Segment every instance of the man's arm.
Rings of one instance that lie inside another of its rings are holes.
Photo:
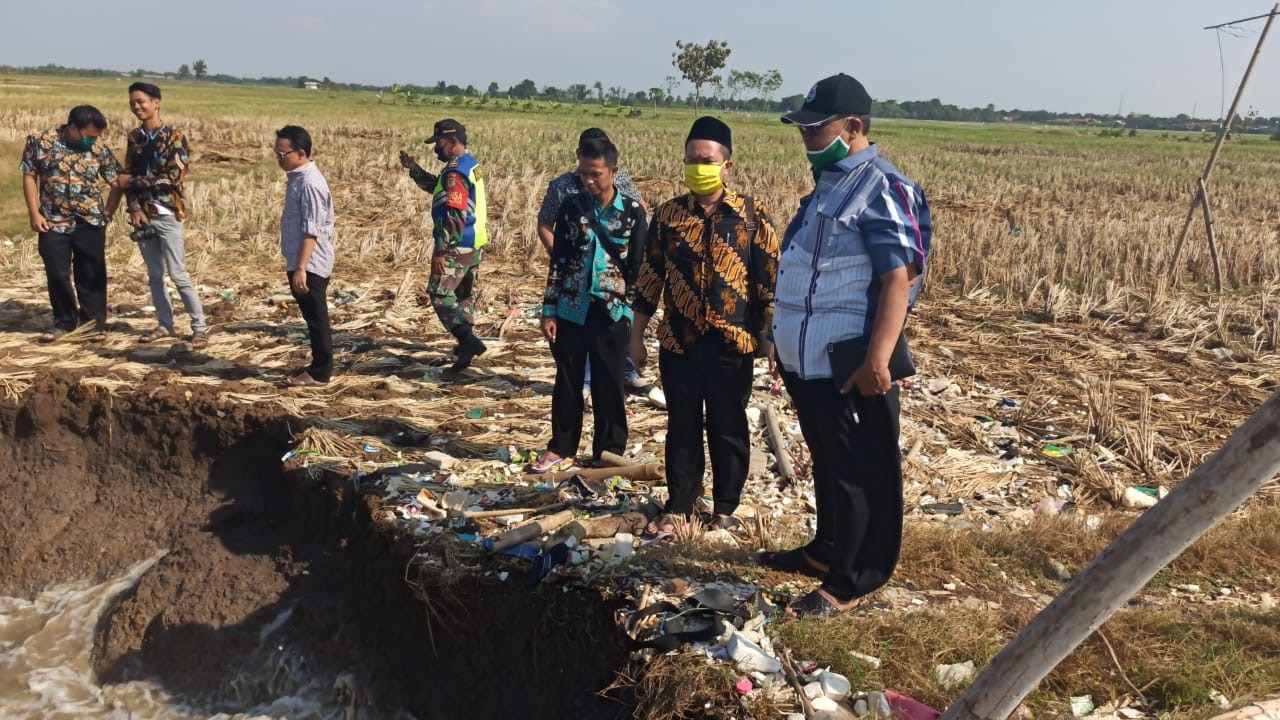
[[[661,236],[661,225],[657,221],[647,225],[642,246],[642,257],[637,274],[635,298],[633,302],[634,325],[631,336],[632,358],[638,370],[642,370],[647,361],[647,350],[644,344],[644,333],[661,300],[665,282],[665,249]]]
[[[37,176],[29,173],[24,173],[22,179],[24,196],[29,216],[30,229],[38,233],[44,233],[49,232],[50,228],[48,221],[41,213],[39,207],[39,192]]]
[[[414,161],[410,160],[411,165],[405,165],[408,169],[408,177],[420,187],[425,192],[435,192],[435,183],[439,181],[439,176],[434,176],[425,170],[418,164]],[[402,160],[407,157],[407,155],[402,155]]]
[[[553,180],[548,186],[540,205],[538,215],[537,234],[545,250],[550,254],[554,241],[554,227],[556,219],[556,215],[560,205],[563,201],[564,195],[557,186],[557,180]]]
[[[766,206],[756,200],[756,220],[758,226],[750,249],[750,270],[748,282],[753,284],[751,296],[754,302],[747,315],[753,325],[747,329],[755,339],[759,356],[768,356],[771,343],[772,316],[774,311],[776,276],[780,253],[779,237],[773,227]]]
[[[911,192],[900,184],[886,182],[881,192],[872,198],[857,221],[857,229],[861,232],[881,284],[876,314],[864,362],[842,386],[841,391],[847,393],[855,387],[865,396],[885,394],[893,385],[888,365],[894,347],[905,324],[913,286],[924,265],[925,240],[913,206]]]
[[[316,246],[317,238],[313,235],[303,235],[297,266],[293,273],[291,280],[292,289],[301,294],[309,292],[309,287],[307,281],[307,268],[311,256]]]

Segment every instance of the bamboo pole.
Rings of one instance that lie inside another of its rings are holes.
[[[602,480],[617,476],[626,477],[633,480],[656,480],[664,477],[665,469],[664,464],[655,462],[621,467],[616,467],[577,469],[538,474],[534,473],[525,474],[525,479],[529,481],[535,481],[540,478],[550,482],[556,482],[578,476],[588,480]]]
[[[1198,180],[1204,215],[1204,220],[1208,244],[1214,271],[1216,292],[1221,293],[1223,288],[1220,265],[1210,207],[1208,189],[1203,178]]]
[[[1178,261],[1196,209],[1196,202],[1203,202],[1206,215],[1208,211],[1207,193],[1204,189],[1209,180],[1226,137],[1230,132],[1232,123],[1240,105],[1246,85],[1277,13],[1280,13],[1280,1],[1273,8],[1267,19],[1241,81],[1231,106],[1224,120],[1224,125],[1214,145],[1201,177],[1201,181],[1177,242],[1171,268],[1173,286],[1178,284]]]
[[[1280,472],[1280,391],[1276,392],[1252,417],[1232,434],[1223,447],[1115,540],[994,658],[961,698],[944,713],[941,720],[1005,720],[1054,667],[1138,592],[1155,574]]]
[[[786,446],[780,427],[780,420],[776,410],[772,404],[765,404],[765,414],[769,439],[777,461],[779,471],[787,485],[794,485],[796,481],[794,466]]]

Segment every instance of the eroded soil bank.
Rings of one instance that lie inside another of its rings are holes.
[[[630,713],[621,703],[596,697],[625,659],[611,607],[596,595],[572,590],[527,590],[518,584],[478,579],[427,579],[419,597],[405,582],[405,568],[414,544],[374,525],[377,498],[360,495],[344,477],[283,469],[280,459],[303,424],[270,408],[219,403],[215,391],[152,386],[116,396],[79,385],[73,375],[51,374],[40,378],[19,402],[0,405],[0,583],[0,594],[28,596],[54,583],[112,576],[160,549],[170,551],[104,618],[99,626],[94,665],[103,684],[147,677],[183,704],[215,712],[238,712],[305,682],[332,689],[329,703],[358,711],[360,717],[618,717]]]

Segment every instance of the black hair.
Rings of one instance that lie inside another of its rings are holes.
[[[149,96],[154,99],[159,100],[163,98],[159,87],[153,84],[139,81],[131,84],[128,89],[128,93],[141,92]]]
[[[588,141],[600,139],[605,140],[609,140],[610,139],[602,128],[593,127],[582,131],[579,137],[579,146]]]
[[[299,126],[293,125],[287,125],[276,131],[276,138],[289,140],[291,144],[292,149],[304,152],[309,159],[312,154],[312,144],[311,137],[305,129]]]
[[[618,163],[618,149],[610,140],[596,138],[579,144],[578,153],[581,159],[602,159],[607,167],[616,168]]]
[[[68,124],[82,130],[89,126],[93,126],[100,130],[105,130],[107,127],[107,121],[102,112],[95,107],[90,105],[81,105],[71,109],[68,115]]]

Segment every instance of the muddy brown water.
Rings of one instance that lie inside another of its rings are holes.
[[[552,589],[533,590],[480,577],[424,585],[424,593],[449,612],[430,614],[403,580],[414,545],[371,520],[379,500],[359,494],[344,477],[283,470],[280,460],[301,424],[260,407],[220,406],[215,392],[158,386],[115,397],[79,386],[72,376],[42,376],[18,403],[0,404],[0,629],[0,718],[317,718],[610,718],[631,716],[624,698],[598,697],[626,659],[610,606],[593,593]]]

